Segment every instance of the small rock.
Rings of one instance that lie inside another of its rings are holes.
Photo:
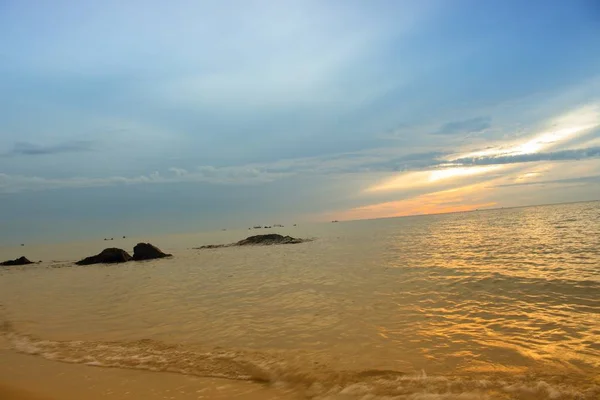
[[[33,262],[27,259],[27,258],[23,256],[14,260],[8,260],[0,263],[0,265],[5,266],[13,266],[24,265],[33,264]]]
[[[154,259],[168,257],[172,254],[167,254],[163,252],[155,246],[149,243],[138,243],[134,248],[133,260],[137,261]]]
[[[208,245],[202,246],[199,248],[195,248],[198,249],[214,249],[226,247],[230,247],[232,245],[228,244],[230,245],[223,244],[219,244],[221,245]]]
[[[235,243],[224,245],[208,245],[202,246],[195,249],[215,249],[219,248],[239,246],[260,245],[269,245],[292,244],[305,243],[303,242],[312,241],[309,239],[302,239],[294,238],[290,236],[285,236],[277,234],[265,234],[263,235],[259,235],[251,236]]]
[[[295,244],[304,242],[305,240],[277,234],[266,234],[264,235],[259,235],[251,236],[234,244],[234,245],[238,246],[255,245],[263,245],[286,244]]]
[[[131,260],[130,254],[125,251],[121,249],[115,248],[107,248],[100,253],[94,256],[91,256],[77,262],[75,263],[78,265],[88,265],[102,263],[122,263]]]

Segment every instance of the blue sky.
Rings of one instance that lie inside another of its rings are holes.
[[[597,1],[263,1],[20,1],[2,0],[0,4],[0,239],[7,242],[153,231],[157,233],[214,229],[268,223],[380,217],[555,202],[600,199],[600,7]]]

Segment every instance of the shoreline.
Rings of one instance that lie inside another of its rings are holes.
[[[282,390],[250,382],[235,381],[216,378],[204,378],[174,373],[118,368],[109,368],[47,360],[34,355],[27,355],[0,347],[0,400],[103,400],[109,398],[113,400],[162,400],[166,398],[175,398],[179,400],[190,400],[207,399],[224,400],[232,398],[243,400],[290,400],[298,398]],[[31,386],[36,390],[30,391]]]

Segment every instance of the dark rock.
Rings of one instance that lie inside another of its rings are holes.
[[[107,248],[100,253],[94,256],[91,256],[77,262],[75,263],[78,265],[88,265],[102,263],[122,263],[131,260],[130,254],[125,251],[121,249],[115,248]]]
[[[202,246],[195,249],[214,249],[228,247],[232,246],[234,244],[222,244],[218,245],[208,245]]]
[[[33,262],[27,259],[27,258],[23,256],[14,260],[8,260],[0,263],[0,265],[5,266],[13,266],[24,265],[33,264]]]
[[[301,243],[306,241],[306,240],[290,237],[292,236],[285,236],[277,234],[267,234],[263,235],[259,235],[251,236],[234,244],[237,246],[256,245],[263,245],[286,244],[296,244]]]
[[[239,246],[268,245],[293,244],[303,243],[311,240],[308,239],[302,239],[294,238],[290,236],[285,236],[277,234],[265,234],[263,235],[259,235],[251,236],[235,243],[223,245],[208,245],[202,246],[195,249],[212,249],[228,247]]]
[[[138,243],[134,248],[133,260],[137,261],[154,259],[168,257],[172,254],[166,254],[156,247],[149,243]]]

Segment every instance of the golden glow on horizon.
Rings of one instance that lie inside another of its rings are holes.
[[[335,214],[335,219],[346,220],[365,219],[417,215],[456,212],[468,211],[478,209],[494,207],[498,203],[491,201],[485,201],[482,195],[489,190],[481,184],[476,184],[417,196],[409,199],[385,202],[351,209],[344,212]]]
[[[550,168],[555,179],[560,176],[563,180],[573,175],[574,168],[579,169],[579,164],[570,168],[568,173],[561,167],[555,166],[551,161],[542,165],[533,162],[528,169],[523,164],[461,165],[460,159],[484,157],[497,157],[533,154],[545,151],[551,151],[555,148],[564,149],[566,144],[600,126],[600,104],[592,104],[573,111],[548,122],[548,128],[537,134],[515,141],[500,143],[484,150],[459,153],[448,158],[444,164],[440,164],[434,169],[404,172],[379,182],[365,189],[363,193],[368,194],[430,187],[437,191],[402,200],[382,202],[336,213],[332,219],[364,219],[438,213],[457,212],[499,206],[495,201],[491,201],[489,195],[496,190],[494,184],[511,186],[514,182],[520,184],[535,181],[542,175],[546,175]],[[469,185],[469,180],[476,176],[482,176],[485,182]],[[581,168],[585,169],[579,176],[590,175],[589,167]],[[458,185],[468,185],[446,190],[439,190]],[[491,173],[496,173],[491,176],[485,176]],[[594,140],[585,144],[595,143]],[[496,174],[501,171],[501,175]]]

